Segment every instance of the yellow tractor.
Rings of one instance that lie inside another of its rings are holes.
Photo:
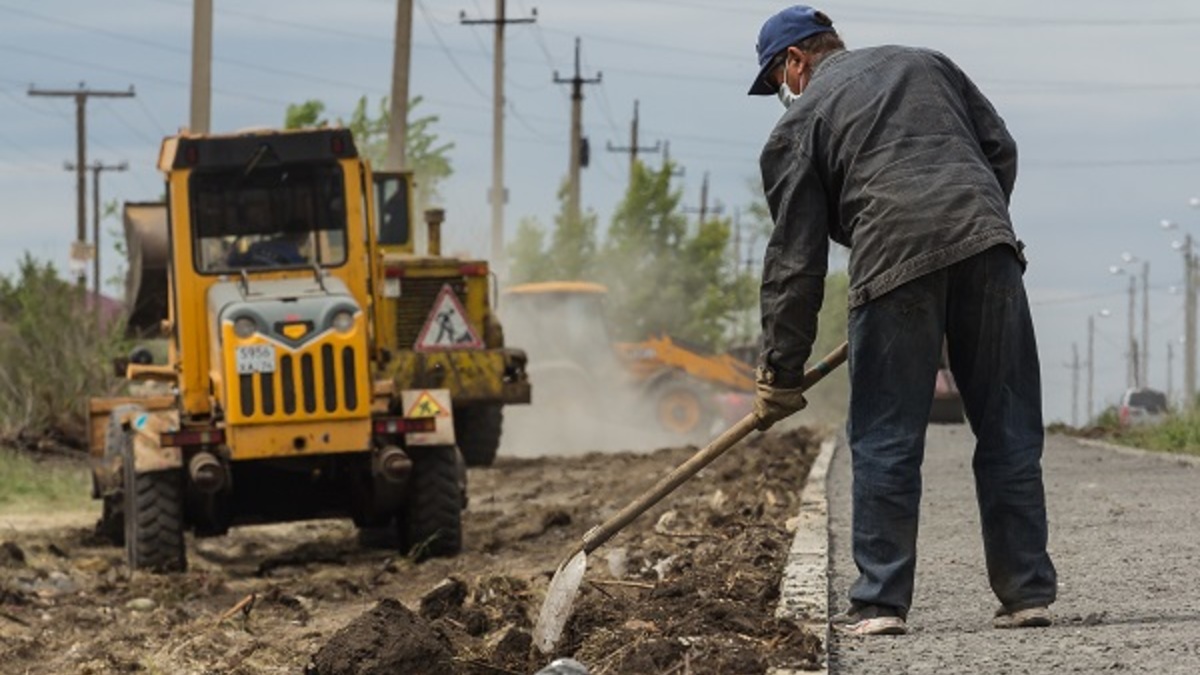
[[[164,140],[158,161],[168,187],[166,212],[143,204],[125,213],[130,225],[132,313],[144,327],[158,323],[167,343],[165,364],[137,349],[122,369],[129,380],[158,383],[142,395],[90,401],[94,496],[104,502],[100,530],[125,546],[130,568],[160,571],[186,568],[184,534],[216,536],[237,525],[346,515],[362,528],[394,527],[400,549],[428,555],[453,555],[462,547],[461,513],[465,505],[466,466],[455,444],[453,407],[446,389],[395,387],[382,334],[384,274],[376,250],[372,174],[347,129],[322,129],[213,135],[181,134]]]
[[[441,243],[442,210],[427,210],[428,255],[416,255],[413,238],[412,175],[406,172],[375,173],[376,200],[380,212],[378,236],[383,283],[380,336],[392,356],[387,372],[398,388],[443,388],[449,390],[455,410],[455,430],[458,444],[468,466],[491,466],[500,446],[504,405],[530,403],[531,391],[525,372],[525,352],[506,347],[501,324],[493,310],[493,279],[486,261],[442,256]]]
[[[729,355],[711,354],[663,334],[638,342],[614,342],[605,315],[606,286],[574,280],[523,284],[506,289],[503,308],[510,335],[529,352],[529,376],[539,390],[539,398],[605,417],[609,422],[661,431],[680,441],[702,441],[722,423],[733,421],[749,410],[754,390],[753,368],[746,363]]]

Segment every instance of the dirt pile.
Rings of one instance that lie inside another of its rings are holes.
[[[531,648],[531,628],[557,563],[588,529],[618,510],[693,453],[695,448],[672,448],[649,454],[621,453],[517,460],[501,458],[494,467],[470,470],[471,504],[464,521],[466,551],[456,558],[415,563],[388,551],[359,548],[353,525],[339,520],[238,528],[225,537],[188,541],[191,568],[186,574],[127,576],[120,549],[105,546],[92,533],[93,512],[63,525],[63,513],[13,527],[4,515],[0,520],[0,594],[0,660],[16,672],[97,674],[140,671],[182,673],[369,673],[374,672],[533,673],[551,660]],[[804,431],[758,436],[727,454],[593,554],[557,656],[574,656],[595,675],[650,672],[761,673],[771,666],[804,667],[815,662],[822,647],[818,638],[774,617],[780,574],[792,536],[786,523],[799,511],[799,492],[817,448],[813,434]]]
[[[413,612],[394,599],[384,599],[369,611],[363,614],[335,633],[332,637],[317,653],[306,671],[307,675],[391,675],[397,673],[425,673],[429,675],[453,675],[454,671],[449,643]]]

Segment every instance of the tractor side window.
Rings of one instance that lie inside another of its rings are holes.
[[[209,273],[226,273],[235,271],[342,265],[346,259],[346,221],[342,172],[337,164],[277,165],[257,166],[247,174],[239,170],[206,171],[198,168],[190,178],[193,237],[197,270]]]
[[[386,175],[377,174],[375,184],[377,211],[379,222],[378,243],[385,245],[407,245],[410,239],[409,192],[406,176],[390,174]]]

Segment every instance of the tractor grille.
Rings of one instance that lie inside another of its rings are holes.
[[[260,415],[270,417],[280,413],[289,416],[299,414],[311,416],[320,412],[335,413],[340,409],[353,412],[359,407],[357,378],[361,375],[357,371],[355,353],[351,346],[338,349],[326,343],[317,353],[287,354],[281,356],[275,373],[239,374],[240,411],[245,418]]]
[[[405,278],[401,280],[401,296],[397,303],[396,324],[397,346],[401,349],[408,349],[414,346],[430,314],[443,286],[449,284],[460,302],[467,304],[467,287],[464,277],[450,277],[448,278]]]

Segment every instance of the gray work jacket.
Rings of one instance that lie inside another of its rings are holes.
[[[849,248],[849,304],[852,309],[915,278],[950,265],[1000,243],[1018,247],[1007,208],[1017,169],[1016,145],[994,108],[964,73],[945,56],[929,50],[892,46],[834,52],[818,65],[803,95],[789,107],[770,135],[760,159],[764,190],[775,224],[765,255],[761,291],[763,339],[762,364],[776,387],[798,386],[815,337],[818,312],[822,302],[830,239]]]

